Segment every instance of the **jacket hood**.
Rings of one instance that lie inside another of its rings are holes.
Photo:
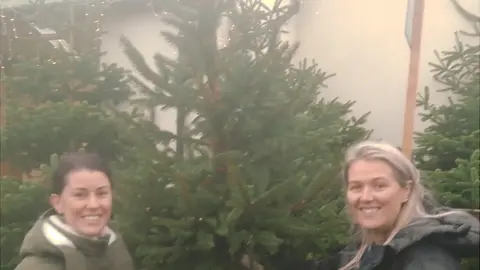
[[[38,219],[30,231],[26,235],[20,249],[20,256],[23,257],[39,255],[53,257],[64,257],[63,249],[67,248],[80,249],[87,252],[91,250],[92,253],[96,252],[100,249],[105,249],[116,240],[116,236],[109,228],[105,238],[97,239],[93,239],[81,236],[76,233],[68,226],[63,223],[59,217],[54,214],[53,210],[48,210]]]
[[[420,241],[427,241],[432,244],[440,246],[455,255],[461,258],[466,258],[478,256],[480,240],[480,223],[478,219],[468,213],[461,211],[447,211],[443,210],[442,213],[429,217],[419,218],[412,221],[410,225],[401,230],[395,237],[389,245],[391,247],[398,252]]]

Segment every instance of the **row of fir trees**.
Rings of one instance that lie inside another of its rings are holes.
[[[350,116],[354,102],[323,99],[326,82],[332,75],[324,71],[314,62],[295,59],[295,53],[299,45],[286,42],[280,38],[285,26],[299,10],[299,3],[287,4],[277,1],[272,7],[253,0],[164,0],[155,2],[154,8],[160,11],[162,23],[170,27],[160,35],[176,50],[176,57],[159,53],[154,55],[154,68],[125,36],[120,42],[139,77],[113,64],[98,65],[103,55],[97,50],[81,50],[74,53],[61,49],[42,57],[15,55],[14,73],[2,76],[2,84],[6,90],[2,100],[5,122],[1,129],[1,160],[24,172],[26,179],[41,178],[35,182],[6,177],[1,181],[1,247],[1,263],[1,270],[12,270],[18,260],[16,253],[26,231],[46,206],[48,174],[55,165],[53,156],[78,149],[98,152],[111,161],[115,171],[116,196],[114,221],[128,242],[139,269],[219,269],[252,269],[260,265],[266,270],[296,269],[307,260],[324,257],[336,247],[348,240],[348,224],[345,217],[340,172],[344,150],[354,142],[368,138],[370,132],[364,125],[368,114],[358,118]],[[432,124],[417,139],[416,161],[440,196],[441,202],[457,207],[471,208],[478,204],[478,164],[479,108],[479,65],[473,60],[479,56],[480,47],[464,45],[459,39],[454,50],[439,54],[438,63],[432,64],[435,78],[446,86],[451,102],[440,106],[428,103],[428,94],[418,102],[426,111],[422,118]],[[170,131],[156,125],[159,111],[174,109],[176,131]],[[219,44],[219,28],[226,23],[230,25],[227,44]],[[65,24],[51,21],[51,29]]]

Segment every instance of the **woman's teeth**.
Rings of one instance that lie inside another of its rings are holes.
[[[359,209],[363,212],[367,214],[373,214],[377,212],[380,208],[361,208],[363,209]]]
[[[100,219],[100,216],[96,215],[94,216],[86,216],[82,217],[86,220],[93,221]]]

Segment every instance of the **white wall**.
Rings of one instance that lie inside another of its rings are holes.
[[[402,141],[404,105],[409,63],[409,49],[404,34],[404,28],[407,5],[407,0],[307,0],[301,14],[303,27],[299,28],[298,37],[302,44],[300,56],[315,57],[323,68],[338,75],[330,80],[330,84],[324,95],[331,97],[339,96],[342,100],[356,100],[355,112],[359,115],[371,110],[368,126],[374,129],[373,137],[383,139],[400,146]],[[422,92],[425,85],[435,86],[429,71],[428,63],[435,61],[434,50],[450,49],[454,44],[454,31],[471,29],[469,24],[456,12],[450,0],[425,0],[425,8],[419,82],[418,88]],[[462,5],[472,12],[480,13],[480,0],[458,0]],[[436,93],[432,97],[432,101],[442,102],[445,97]],[[418,132],[425,126],[417,117],[415,127]]]
[[[102,39],[102,50],[108,52],[104,60],[107,62],[115,62],[128,69],[134,71],[130,62],[123,52],[120,46],[120,37],[123,35],[127,36],[144,56],[146,61],[153,67],[154,65],[153,57],[155,53],[160,53],[168,55],[175,55],[175,50],[164,41],[162,39],[160,33],[168,28],[162,25],[159,17],[155,16],[152,10],[141,14],[116,16],[112,14],[108,15],[104,28],[108,33]],[[157,124],[164,129],[175,131],[175,112],[171,110],[157,118]]]
[[[344,100],[357,100],[354,113],[359,115],[371,111],[368,126],[375,130],[374,137],[384,139],[400,146],[402,137],[403,115],[409,58],[409,50],[404,35],[404,28],[407,0],[304,0],[303,8],[295,23],[297,32],[292,34],[290,39],[297,39],[302,43],[298,57],[315,58],[322,68],[337,75],[328,82],[329,88],[325,90],[325,96],[332,98],[337,96]],[[128,68],[132,67],[119,46],[119,37],[123,34],[130,38],[151,64],[154,53],[161,52],[166,54],[175,52],[159,37],[162,26],[159,18],[152,11],[141,14],[121,17],[121,20],[108,20],[105,26],[108,33],[103,39],[103,49],[108,51],[105,61],[116,62]],[[425,0],[425,9],[422,51],[419,82],[419,90],[426,85],[434,86],[429,71],[428,62],[435,61],[433,51],[437,49],[442,50],[452,48],[454,40],[453,31],[470,29],[470,25],[454,10],[450,0]],[[161,127],[171,130],[175,129],[173,112],[161,113],[158,123]],[[464,7],[472,11],[480,13],[480,0],[458,0]],[[422,129],[423,125],[416,119],[416,130]],[[434,95],[434,100],[441,101],[441,95]]]

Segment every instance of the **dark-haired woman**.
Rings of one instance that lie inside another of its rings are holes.
[[[15,270],[133,270],[133,263],[125,245],[117,233],[112,230],[108,225],[110,221],[112,205],[112,187],[110,171],[101,158],[94,154],[82,153],[73,153],[62,157],[56,170],[53,175],[52,184],[53,189],[49,201],[53,208],[42,215],[30,231],[26,235],[20,251],[22,260]]]

